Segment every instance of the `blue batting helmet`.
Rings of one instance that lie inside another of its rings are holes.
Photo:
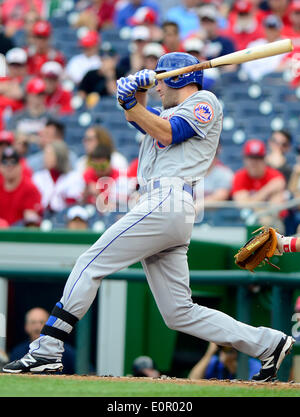
[[[201,62],[195,57],[187,53],[176,52],[172,52],[161,56],[158,61],[155,70],[157,73],[170,71],[187,66],[194,65]],[[180,75],[176,77],[172,77],[164,79],[164,81],[169,87],[174,88],[181,88],[189,84],[193,83],[197,84],[199,89],[201,89],[203,81],[203,71],[201,70]]]

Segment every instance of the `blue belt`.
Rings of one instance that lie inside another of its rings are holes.
[[[186,183],[184,183],[182,189],[187,192],[193,197],[193,187]],[[152,184],[151,185],[151,189],[155,189],[160,188],[161,185],[160,180],[154,180]],[[140,186],[138,191],[142,194],[150,190],[148,187],[148,185],[145,185],[141,187]]]

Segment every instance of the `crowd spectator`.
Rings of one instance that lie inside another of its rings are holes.
[[[162,26],[163,32],[162,45],[164,49],[164,53],[177,52],[184,52],[184,51],[179,31],[179,26],[177,23],[169,21],[165,21]]]
[[[204,42],[200,39],[196,37],[192,37],[185,40],[183,46],[184,51],[196,57],[200,62],[205,60],[204,54],[205,48]],[[203,82],[203,90],[209,90],[213,89],[214,84],[219,77],[219,68],[212,68],[204,73]]]
[[[45,83],[45,92],[46,94],[45,101],[47,109],[51,113],[59,116],[69,114],[73,112],[73,109],[71,105],[72,93],[64,89],[61,83],[63,72],[63,67],[58,62],[54,61],[49,61],[44,64],[41,68],[41,76]]]
[[[277,170],[267,165],[265,158],[266,156],[266,148],[263,141],[256,139],[250,139],[245,143],[243,151],[244,161],[244,167],[236,172],[233,179],[232,194],[232,198],[240,205],[250,205],[253,203],[267,202],[271,204],[282,204],[286,199],[285,191],[286,183],[284,176]],[[287,214],[281,211],[278,215],[260,217],[259,213],[260,207],[254,209],[258,217],[261,224],[269,225],[274,224],[278,225],[278,229],[282,230],[283,226],[281,217]]]
[[[218,157],[219,151],[213,161],[209,169],[205,178],[204,185],[204,199],[205,205],[211,203],[221,201],[225,201],[229,199],[231,194],[232,184],[234,174],[232,170],[220,162]]]
[[[124,27],[128,27],[132,26],[131,19],[137,11],[139,9],[143,7],[148,7],[156,12],[157,15],[160,16],[160,10],[158,2],[155,0],[129,0],[129,1],[116,7],[115,20],[116,27],[120,29]]]
[[[52,29],[51,24],[47,21],[37,21],[33,26],[32,31],[33,37],[31,46],[25,48],[27,52],[28,56],[28,72],[32,75],[39,76],[42,65],[46,62],[51,61],[55,61],[59,63],[63,66],[65,65],[65,58],[63,54],[51,45],[51,39]]]
[[[14,142],[14,137],[12,133],[12,132],[2,130],[1,132],[0,130],[0,160],[3,152],[6,147],[10,147],[13,146]]]
[[[10,353],[10,361],[17,360],[20,356],[24,356],[28,351],[29,344],[39,337],[40,334],[43,327],[46,323],[49,317],[49,313],[44,309],[40,307],[34,307],[27,312],[25,316],[24,330],[27,336],[27,339],[15,346],[13,348]],[[72,346],[65,342],[64,351],[62,356],[63,370],[64,374],[75,374],[75,350]]]
[[[161,374],[159,370],[156,367],[153,360],[148,356],[139,356],[133,361],[132,368],[133,376],[136,377],[143,377],[158,378]]]
[[[258,10],[256,14],[256,18],[260,24],[267,16],[271,15],[274,15],[278,17],[281,21],[283,23],[284,27],[289,27],[291,23],[290,18],[290,9],[289,11],[290,0],[268,0],[267,3],[267,8],[263,10],[262,9]]]
[[[290,76],[291,80],[290,82],[291,86],[297,88],[300,84],[300,70],[299,72],[300,64],[300,5],[300,1],[298,0],[292,2],[289,9],[290,13],[291,25],[289,26],[285,26],[282,31],[282,37],[291,39],[293,44],[293,51],[284,55],[279,68],[282,71],[286,71],[290,72]]]
[[[290,178],[288,185],[288,189],[290,192],[293,198],[300,198],[300,148],[298,145],[296,148],[296,161],[292,168],[292,170]],[[296,206],[293,211],[293,220],[295,231],[296,233],[300,233],[300,206]]]
[[[157,63],[158,59],[164,54],[163,46],[159,43],[153,42],[151,42],[144,46],[143,50],[144,68],[152,70],[155,70]],[[159,101],[159,95],[154,87],[150,89],[148,89],[148,99],[151,99],[155,101]]]
[[[27,73],[27,54],[22,48],[13,48],[7,52],[6,56],[7,70],[7,77],[0,77],[0,129],[4,127],[7,121],[12,115],[15,112],[23,108],[23,104],[25,85],[28,80]]]
[[[38,139],[37,143],[40,149],[39,151],[27,157],[28,164],[34,172],[44,169],[44,151],[45,146],[57,140],[64,141],[65,129],[64,124],[59,121],[52,118],[48,118],[46,122],[44,127],[39,131]],[[71,167],[74,168],[77,162],[78,156],[71,150],[69,150],[69,155]]]
[[[47,110],[45,101],[46,95],[46,86],[44,81],[41,78],[35,77],[30,79],[26,86],[26,94],[25,105],[23,109],[16,112],[13,115],[7,122],[7,129],[12,131],[19,132],[27,135],[29,142],[37,142],[38,135],[41,129],[44,127],[47,120],[50,116],[50,114]]]
[[[79,95],[85,99],[88,99],[88,95],[92,93],[97,93],[99,97],[104,96],[111,96],[115,94],[116,90],[116,80],[124,75],[122,71],[118,71],[118,63],[119,57],[113,49],[106,51],[104,49],[101,53],[101,63],[98,69],[94,69],[87,72],[82,79],[78,86],[78,91]]]
[[[0,159],[1,159],[3,151],[8,147],[9,147],[13,146],[17,152],[19,156],[19,158],[20,164],[22,168],[22,175],[28,176],[29,178],[32,176],[32,172],[25,158],[25,154],[24,154],[19,151],[20,147],[17,146],[15,135],[12,132],[3,130],[1,131],[0,132]]]
[[[42,214],[41,195],[37,188],[28,176],[23,174],[23,170],[20,161],[20,157],[13,147],[6,147],[2,153],[0,164],[0,202],[0,218],[6,220],[10,226],[17,222],[22,221],[26,222],[26,220],[32,217],[40,216]]]
[[[15,44],[13,40],[13,39],[8,36],[7,35],[3,27],[0,27],[0,53],[4,55],[11,49],[14,48]]]
[[[114,17],[116,4],[118,0],[92,0],[88,1],[86,7],[84,7],[84,10],[81,10],[77,19],[75,23],[75,27],[86,27],[92,30],[104,30],[110,27],[114,27]]]
[[[212,5],[205,5],[198,9],[198,13],[201,25],[201,29],[199,35],[205,43],[205,48],[203,54],[206,59],[210,60],[226,54],[233,53],[235,50],[235,46],[232,40],[227,36],[221,34],[218,22],[218,16],[216,8]],[[196,32],[193,36],[197,36]]]
[[[162,40],[163,34],[161,26],[159,23],[158,15],[155,10],[148,7],[140,7],[130,19],[130,23],[133,27],[138,26],[144,26],[148,28],[150,33],[150,37],[153,42],[159,42]]]
[[[234,5],[234,9],[236,13],[236,17],[233,21],[229,22],[229,27],[224,31],[224,35],[230,38],[234,43],[236,50],[241,50],[246,48],[249,43],[255,40],[263,37],[263,31],[255,16],[255,7],[253,3],[249,0],[238,0]]]
[[[25,18],[28,13],[33,11],[37,13],[40,17],[43,12],[44,0],[34,0],[30,1],[24,0],[5,0],[1,2],[0,9],[0,14],[1,22],[9,29],[12,34],[18,30],[23,28],[25,22]]]
[[[88,128],[85,132],[83,143],[85,154],[79,158],[76,165],[76,169],[81,173],[85,171],[88,165],[89,158],[98,146],[102,146],[109,147],[110,151],[110,163],[112,168],[118,170],[126,170],[128,165],[126,158],[119,152],[115,149],[114,145],[113,140],[108,130],[101,126],[94,125]]]
[[[45,169],[38,171],[33,174],[33,181],[39,190],[42,196],[42,205],[45,211],[49,211],[50,213],[62,211],[70,205],[76,203],[81,199],[84,188],[84,183],[81,175],[76,171],[71,169],[69,159],[69,151],[67,145],[62,140],[56,140],[46,145],[44,149],[44,161]]]
[[[292,39],[294,47],[299,50],[300,48],[300,0],[295,0],[297,1],[292,1],[290,6],[288,10],[289,10],[289,14],[291,23],[292,24],[284,26],[282,30],[282,35],[284,38],[288,38]]]
[[[287,182],[289,181],[292,170],[292,167],[289,163],[287,159],[287,154],[291,151],[292,143],[292,139],[291,135],[288,131],[284,130],[276,130],[278,131],[273,131],[268,141],[268,152],[265,159],[267,164],[273,168],[281,172]]]
[[[79,45],[82,49],[82,53],[73,56],[68,62],[66,67],[65,72],[66,77],[72,80],[75,84],[79,84],[88,71],[97,70],[102,64],[101,59],[99,55],[99,51],[101,40],[101,38],[97,31],[88,31],[85,35],[81,37],[79,41]]]
[[[259,60],[251,61],[242,64],[241,68],[242,68],[251,80],[256,81],[261,79],[269,73],[275,72],[279,70],[282,59],[282,54],[280,55],[276,55]],[[247,47],[249,48],[267,44],[268,43],[277,41],[281,39],[281,33],[282,25],[281,21],[277,16],[273,15],[269,15],[263,22],[264,32],[264,37],[256,40],[250,43]]]
[[[84,203],[96,204],[98,211],[101,213],[117,209],[116,208],[117,196],[117,180],[120,175],[120,171],[111,167],[111,147],[106,145],[98,145],[93,151],[89,157],[87,162],[87,166],[83,174],[83,177],[86,185],[83,199]]]
[[[151,42],[144,46],[143,51],[144,63],[144,67],[151,70],[155,70],[157,63],[158,59],[164,54],[164,50],[161,44],[156,42]]]
[[[143,50],[146,45],[151,41],[149,29],[145,26],[137,26],[132,29],[131,34],[131,41],[129,47],[129,53],[121,58],[118,67],[122,68],[122,72],[126,75],[134,73],[144,68],[144,63]]]
[[[14,148],[16,149],[22,160],[26,161],[26,163],[30,172],[32,172],[28,164],[27,159],[26,159],[31,150],[30,149],[30,144],[28,140],[27,136],[20,132],[16,132],[14,135],[12,132],[8,132],[13,135],[14,139]]]
[[[189,379],[216,379],[220,380],[229,379],[231,380],[236,378],[238,361],[238,352],[231,347],[224,346],[220,347],[214,343],[210,341],[206,352],[199,362],[194,366],[189,374]],[[251,380],[254,374],[258,373],[261,367],[260,361],[254,358],[248,358],[248,379]]]
[[[18,38],[22,38],[20,40],[21,46],[25,47],[29,47],[34,45],[34,37],[33,28],[36,22],[40,21],[40,16],[38,12],[34,9],[33,9],[26,14],[24,18],[24,25],[22,29],[18,31]]]
[[[79,205],[74,205],[76,206],[71,207],[68,209],[66,217],[67,217],[66,228],[70,230],[87,230],[89,227],[88,221],[89,217],[87,210],[83,207]]]
[[[181,39],[184,39],[189,36],[194,32],[200,30],[200,25],[197,13],[196,14],[195,8],[200,4],[199,0],[182,0],[179,4],[169,9],[165,16],[166,20],[174,22],[178,24]]]

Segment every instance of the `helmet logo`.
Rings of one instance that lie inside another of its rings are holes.
[[[197,119],[202,123],[207,123],[211,121],[213,119],[214,113],[212,106],[209,103],[203,102],[199,103],[194,107],[194,114]]]

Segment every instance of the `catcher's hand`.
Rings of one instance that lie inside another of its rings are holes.
[[[238,252],[234,257],[235,258],[235,262],[240,268],[248,270],[254,272],[255,268],[265,261],[274,267],[278,269],[278,267],[272,264],[269,260],[273,255],[280,255],[280,254],[277,248],[277,238],[275,229],[271,227],[267,227],[264,226],[253,232],[254,233],[261,231],[249,240]]]

